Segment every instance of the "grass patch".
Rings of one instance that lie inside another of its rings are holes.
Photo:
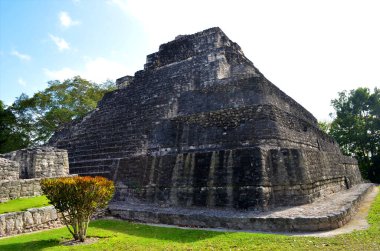
[[[30,208],[36,208],[45,206],[49,205],[48,200],[45,196],[36,196],[38,197],[24,198],[20,198],[12,200],[2,203],[0,203],[0,214],[12,212],[24,211]]]
[[[91,223],[88,235],[90,237],[99,237],[99,242],[81,246],[61,246],[60,242],[71,238],[66,229],[64,228],[31,234],[17,236],[0,240],[0,250],[4,251],[11,250],[26,250],[30,251],[37,250],[321,250],[380,250],[380,193],[371,207],[368,218],[370,225],[369,229],[362,231],[355,231],[351,233],[328,238],[312,237],[297,237],[273,234],[248,233],[240,232],[218,232],[199,230],[188,230],[171,228],[155,227],[115,220],[98,220]]]

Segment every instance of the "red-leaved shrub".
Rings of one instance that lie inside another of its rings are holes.
[[[63,223],[65,224],[75,240],[84,241],[86,237],[88,225],[93,214],[99,208],[104,208],[112,197],[115,189],[113,182],[103,177],[92,177],[86,176],[82,177],[78,176],[74,177],[54,178],[41,180],[41,187],[43,192],[49,200],[50,202],[62,216]]]

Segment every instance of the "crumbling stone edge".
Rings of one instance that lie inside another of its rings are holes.
[[[194,213],[189,210],[172,210],[170,211],[144,207],[140,209],[136,207],[120,206],[110,204],[110,212],[112,216],[123,219],[146,223],[163,224],[201,228],[226,228],[230,229],[254,231],[273,232],[310,232],[325,231],[335,229],[341,227],[349,222],[358,209],[365,196],[375,189],[375,184],[363,184],[357,192],[338,210],[315,216],[279,217],[263,216],[263,214],[253,215],[255,214],[236,214],[235,216],[230,214],[223,215],[216,213],[209,213],[205,211],[194,210]]]

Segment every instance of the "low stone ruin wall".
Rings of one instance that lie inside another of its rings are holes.
[[[56,209],[52,206],[48,206],[46,207],[29,209],[23,212],[17,212],[2,214],[0,216],[0,237],[18,234],[22,233],[26,233],[38,230],[48,229],[57,227],[62,226],[58,217]]]
[[[69,176],[69,167],[67,151],[51,147],[38,147],[34,148],[24,149],[4,154],[0,154],[0,202],[23,197],[30,197],[37,196],[42,194],[40,183],[41,179],[45,178],[64,177]],[[45,229],[61,226],[56,210],[52,205],[47,207],[30,209],[24,212],[15,212],[0,215],[0,237],[5,236]]]
[[[15,199],[21,197],[29,197],[41,195],[42,193],[40,185],[40,180],[43,178],[38,178],[34,179],[16,180],[4,181],[0,181],[0,202],[2,201],[6,201],[10,199]]]
[[[21,197],[28,197],[41,195],[40,181],[42,178],[53,177],[64,177],[69,175],[69,167],[67,151],[51,147],[39,147],[35,148],[24,149],[4,154],[0,154],[0,202]]]
[[[22,197],[30,197],[42,195],[42,189],[41,191],[40,181],[44,178],[36,178],[34,179],[13,180],[9,181],[0,181],[0,202],[3,202],[12,199],[14,199]],[[76,175],[68,175],[67,177],[74,176],[78,176]]]
[[[59,149],[52,147],[39,147],[33,148],[23,149],[16,151],[0,155],[1,158],[5,158],[14,161],[18,162],[20,166],[19,171],[19,179],[25,179],[47,177],[65,176],[69,174],[69,165],[68,158],[66,150]]]

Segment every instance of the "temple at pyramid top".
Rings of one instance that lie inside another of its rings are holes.
[[[151,54],[147,56],[147,62],[144,68],[147,69],[151,69],[164,66],[172,63],[181,61],[205,53],[218,53],[227,49],[231,52],[233,51],[239,53],[243,56],[244,55],[239,46],[227,37],[220,28],[216,27],[191,35],[183,35],[177,36],[175,40],[161,45],[158,52]]]
[[[346,189],[361,182],[360,174],[355,160],[342,155],[336,142],[318,128],[317,121],[308,111],[265,78],[249,59],[245,57],[240,47],[229,39],[219,28],[213,28],[191,35],[179,36],[174,40],[160,46],[158,52],[148,55],[144,69],[131,76],[125,76],[117,80],[118,89],[105,95],[96,109],[81,120],[69,124],[51,138],[50,144],[69,151],[70,172],[82,175],[102,175],[113,179],[116,184],[116,200],[168,206],[245,209],[264,209],[309,203],[322,196]]]

